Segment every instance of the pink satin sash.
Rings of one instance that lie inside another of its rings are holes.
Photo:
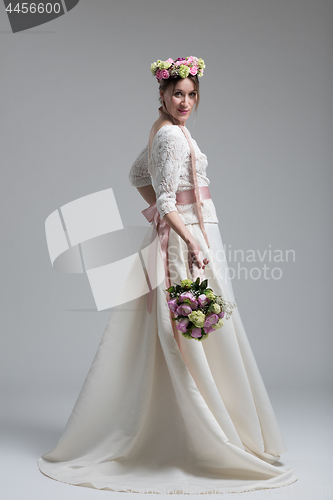
[[[180,204],[181,205],[186,204],[190,204],[195,203],[196,198],[195,197],[195,190],[193,189],[188,189],[190,190],[181,191],[177,193],[176,194],[176,204]],[[200,199],[203,200],[211,198],[210,192],[208,186],[201,186],[200,188],[199,186],[200,195]]]
[[[156,280],[156,248],[155,251],[152,244],[158,233],[165,272],[165,280],[167,289],[171,286],[169,274],[168,261],[168,244],[170,228],[169,224],[159,215],[156,202],[141,212],[149,222],[153,222],[154,228],[150,244],[148,262],[148,272],[149,280],[154,284]],[[190,189],[176,193],[176,204],[190,204],[194,202],[195,198],[195,189]],[[151,286],[149,281],[149,291],[147,295],[147,309],[150,314],[151,312],[154,290]],[[208,186],[199,187],[201,199],[203,200],[211,198]]]

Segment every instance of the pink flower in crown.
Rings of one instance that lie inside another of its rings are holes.
[[[193,56],[191,56],[187,59],[186,64],[190,64],[193,63]]]
[[[194,66],[190,68],[190,74],[193,75],[193,76],[197,74],[198,70],[197,71],[197,67]]]
[[[168,79],[170,75],[168,71],[169,70],[164,69],[159,71],[161,71],[160,75],[161,73],[161,78],[164,79]]]
[[[157,80],[161,80],[163,78],[161,74],[162,74],[162,71],[159,69],[157,70],[155,75]]]
[[[173,62],[174,64],[174,60],[171,58],[170,58],[165,62],[168,62],[172,64]]]
[[[202,335],[201,328],[192,328],[191,332],[191,336],[194,338],[198,338],[202,337]]]
[[[184,64],[184,60],[177,60],[175,63],[176,66],[180,66],[180,65]]]

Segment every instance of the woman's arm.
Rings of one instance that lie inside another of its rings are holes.
[[[187,244],[195,240],[192,235],[180,217],[178,211],[173,211],[166,214],[163,218],[185,242]],[[137,187],[137,189],[141,195],[149,205],[155,204],[156,200],[156,194],[153,186],[149,185],[150,186]]]
[[[180,217],[178,211],[173,211],[166,214],[163,218],[185,242],[187,244],[195,240],[192,235]],[[155,204],[156,200],[156,194],[153,186],[149,185],[150,186],[138,187],[137,189],[141,195],[149,205]]]
[[[191,270],[193,263],[196,263],[199,268],[204,268],[209,262],[208,258],[201,259],[199,253],[201,249],[199,244],[188,229],[179,215],[178,211],[173,211],[164,215],[163,219],[167,222],[172,229],[183,239],[186,244],[188,248],[188,256],[189,266]]]
[[[156,201],[156,195],[154,189],[152,185],[146,185],[148,186],[138,187],[137,188],[137,189],[142,197],[144,198],[146,202],[150,205],[154,204]]]
[[[195,262],[199,268],[203,268],[210,262],[206,258],[201,261],[199,254],[201,250],[200,246],[186,226],[179,215],[178,211],[173,211],[164,215],[163,219],[167,222],[172,229],[183,239],[186,244],[188,248],[189,256],[189,261],[190,269],[192,266],[192,262]],[[139,187],[137,189],[141,195],[150,206],[156,202],[156,195],[153,186],[149,185],[150,186]]]
[[[208,262],[207,258],[202,260],[200,254],[201,250],[200,246],[184,223],[177,210],[176,205],[176,194],[179,182],[180,174],[180,167],[185,157],[184,143],[182,133],[180,132],[181,136],[171,128],[167,127],[162,130],[154,149],[156,161],[151,164],[150,176],[151,174],[153,188],[156,194],[153,204],[156,198],[157,209],[160,215],[169,225],[183,240],[186,244],[188,248],[188,263],[191,270],[194,262],[200,268],[205,266]],[[149,192],[146,191],[142,196],[147,195],[146,201],[150,202],[154,199],[149,196]]]
[[[184,241],[187,244],[196,240],[194,238],[193,236],[184,223],[179,214],[178,211],[173,211],[164,215],[163,220],[165,220],[169,225]]]

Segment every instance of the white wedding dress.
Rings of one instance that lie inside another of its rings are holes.
[[[293,470],[274,466],[286,448],[272,407],[251,349],[240,315],[241,300],[223,327],[201,342],[184,338],[179,331],[174,338],[164,282],[155,289],[151,313],[147,312],[147,295],[143,296],[113,310],[92,364],[59,443],[38,460],[39,470],[49,477],[70,484],[123,492],[179,493],[196,494],[202,493],[231,492],[280,487],[298,481]],[[129,177],[131,185],[138,187],[152,184],[156,193],[159,216],[177,209],[182,219],[199,243],[204,254],[210,261],[205,270],[205,276],[214,292],[231,301],[235,301],[214,205],[212,199],[204,200],[202,209],[207,236],[210,244],[208,248],[198,223],[194,205],[175,205],[176,192],[194,188],[189,146],[180,128],[174,125],[166,125],[157,132],[152,145],[151,157],[148,161],[148,146],[142,151],[132,166]],[[170,228],[169,244],[173,257],[168,263],[172,283],[191,277],[188,266],[186,243]],[[210,183],[206,176],[207,160],[192,137],[196,158],[198,186],[206,186]],[[150,244],[153,228],[151,224],[141,248]],[[156,259],[158,271],[164,273],[162,259]]]

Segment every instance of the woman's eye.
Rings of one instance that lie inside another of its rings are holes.
[[[182,95],[181,92],[177,92],[173,95],[177,96]],[[193,93],[188,94],[192,97],[195,97],[196,95],[197,94],[193,92]]]

